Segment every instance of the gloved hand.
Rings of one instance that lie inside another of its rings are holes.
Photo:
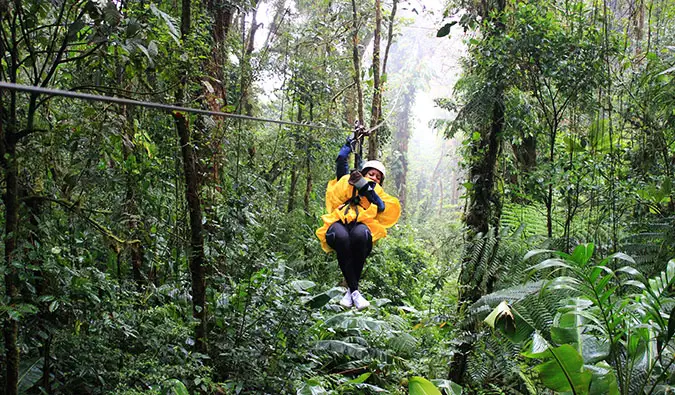
[[[350,147],[351,151],[354,152],[356,151],[357,139],[353,136],[355,135],[352,135],[347,138],[346,143],[345,145]]]
[[[353,186],[360,190],[362,188],[368,184],[368,182],[362,175],[358,170],[355,170],[350,173],[350,177],[349,178],[348,183]]]

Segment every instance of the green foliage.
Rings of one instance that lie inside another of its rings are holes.
[[[555,317],[549,325],[541,325],[532,319],[532,306],[522,302],[533,297],[522,293],[518,299],[504,300],[485,320],[490,326],[501,329],[508,338],[517,343],[528,344],[529,349],[523,356],[542,361],[532,369],[545,386],[557,391],[569,391],[572,387],[575,393],[634,393],[665,384],[673,361],[667,350],[674,346],[670,320],[672,301],[669,288],[675,277],[675,261],[669,261],[666,271],[651,279],[644,278],[634,266],[635,261],[625,254],[616,253],[596,263],[593,262],[594,244],[578,245],[571,254],[547,250],[531,251],[525,256],[525,260],[540,254],[553,254],[549,258],[531,267],[531,271],[551,273],[551,280],[530,284],[532,288],[539,288],[536,297],[554,296],[557,302],[550,305],[547,315]],[[657,347],[646,346],[656,341]],[[622,261],[629,265],[614,264]],[[485,300],[495,300],[493,296]]]

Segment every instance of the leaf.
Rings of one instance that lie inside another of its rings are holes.
[[[675,335],[675,307],[672,308],[669,317],[667,329],[667,333],[666,342],[669,342],[671,338]]]
[[[169,379],[162,387],[161,395],[190,395],[186,387],[180,380],[174,379]]]
[[[628,274],[632,276],[639,276],[640,274],[640,272],[636,269],[630,266],[624,266],[624,267],[617,269],[616,272],[619,272]]]
[[[409,395],[442,395],[438,389],[433,383],[422,377],[417,376],[413,376],[408,380],[409,386]]]
[[[154,3],[150,5],[151,12],[164,21],[169,29],[170,35],[179,46],[180,44],[180,34],[176,26],[175,21],[171,16],[158,9]]]
[[[152,61],[152,59],[147,49],[142,44],[138,43],[136,43],[136,47],[146,56],[149,61]]]
[[[311,308],[318,308],[322,307],[327,304],[330,300],[339,295],[343,293],[338,289],[334,288],[319,294],[312,296],[308,298],[303,302]]]
[[[581,339],[582,347],[581,345],[582,357],[585,363],[594,363],[599,362],[605,359],[609,356],[610,349],[610,345],[608,341],[604,339],[600,339],[593,335],[582,334]]]
[[[455,383],[450,380],[440,379],[433,379],[429,381],[431,381],[437,388],[446,390],[445,393],[449,395],[461,395],[463,390],[461,386]]]
[[[395,351],[400,354],[409,354],[415,351],[418,344],[417,339],[408,333],[403,332],[398,335],[392,338],[389,342],[389,346]]]
[[[539,378],[546,387],[555,391],[562,392],[573,391],[578,394],[587,393],[590,383],[592,377],[591,373],[583,369],[583,359],[573,346],[567,344],[555,348],[549,347],[547,351],[548,357],[546,362],[535,366],[534,371],[538,373]]]
[[[364,383],[372,374],[372,372],[368,372],[360,375],[356,378],[348,381],[348,383],[357,384]]]
[[[149,53],[150,57],[154,59],[158,54],[159,52],[156,41],[155,42],[154,40],[150,42],[147,48]]]
[[[291,283],[291,286],[298,292],[304,292],[310,289],[316,285],[317,284],[312,281],[308,280],[296,280]]]
[[[644,290],[646,287],[644,284],[638,281],[634,280],[630,280],[622,283],[622,285],[626,286],[631,285],[629,286],[634,286],[636,287]]]
[[[348,355],[348,356],[360,359],[365,358],[368,354],[367,349],[359,344],[351,343],[339,340],[321,340],[316,343],[315,348],[318,350],[322,350],[334,352],[338,354]]]
[[[576,263],[581,266],[585,266],[589,261],[593,254],[594,250],[594,243],[589,243],[587,244],[582,244],[577,246],[574,250],[572,254],[572,260]]]
[[[73,23],[69,25],[67,35],[70,40],[74,40],[76,37],[79,31],[85,26],[85,22],[81,19],[76,19]]]
[[[513,319],[513,315],[511,312],[509,305],[507,301],[502,301],[484,320],[490,327],[495,328],[497,320],[501,316],[505,314],[509,316]]]
[[[27,366],[23,366],[19,374],[19,378],[18,385],[19,393],[27,393],[29,389],[33,387],[42,377],[42,366],[44,362],[44,358],[38,358]]]
[[[572,267],[561,260],[557,258],[551,258],[547,259],[536,265],[529,267],[528,270],[535,270],[537,271],[549,268],[553,268],[557,267],[571,269]]]
[[[675,66],[671,67],[659,73],[658,75],[662,75],[673,72],[675,71]]]
[[[325,325],[332,328],[351,329],[356,329],[368,331],[391,330],[391,326],[386,322],[359,314],[355,314],[351,312],[347,312],[340,314],[336,314],[325,321]]]
[[[456,22],[458,21],[452,21],[452,22],[445,24],[437,33],[437,37],[444,37],[448,35],[450,33],[451,27],[458,23]]]
[[[585,368],[592,373],[592,377],[590,387],[588,393],[590,395],[619,395],[617,380],[613,370],[610,365],[603,361],[595,365],[584,365]]]
[[[544,253],[552,253],[556,251],[552,250],[542,249],[538,249],[536,250],[532,250],[527,253],[524,257],[523,260],[527,260],[536,255],[538,255]]]
[[[321,385],[316,379],[310,379],[295,393],[298,395],[328,395],[328,392]]]
[[[617,259],[626,261],[633,264],[636,264],[635,260],[631,257],[625,253],[617,252],[604,259],[603,262],[612,260],[613,259]]]

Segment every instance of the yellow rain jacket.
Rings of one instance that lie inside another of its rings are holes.
[[[352,197],[354,193],[354,187],[348,183],[350,175],[348,174],[338,179],[334,179],[329,182],[326,191],[326,209],[328,213],[321,217],[324,223],[322,227],[316,230],[316,234],[321,242],[324,251],[329,252],[334,250],[327,244],[325,235],[329,227],[336,222],[350,223],[356,220],[366,225],[370,229],[373,242],[385,237],[388,229],[397,222],[401,213],[400,203],[398,199],[386,193],[380,185],[376,184],[374,190],[385,204],[385,209],[378,213],[376,204],[372,204],[364,197],[360,198],[357,217],[357,208],[355,204],[349,204],[348,210],[345,205]]]

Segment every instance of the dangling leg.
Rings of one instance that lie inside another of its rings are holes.
[[[366,258],[370,253],[372,249],[372,234],[367,226],[359,223],[352,228],[349,235],[350,239],[351,249],[353,259],[351,260],[352,265],[349,271],[354,284],[354,288],[349,287],[352,292],[352,299],[355,306],[360,310],[366,308],[371,304],[358,292],[358,283],[361,277]]]
[[[351,229],[349,235],[353,260],[353,274],[356,285],[352,290],[357,290],[358,286],[366,259],[372,250],[372,235],[369,228],[366,225],[359,223]]]
[[[352,307],[351,288],[350,280],[353,276],[350,271],[350,269],[353,265],[351,262],[353,261],[348,227],[340,222],[336,222],[330,226],[326,233],[326,240],[328,245],[336,251],[338,264],[347,283],[350,288],[340,302],[340,304],[346,307]]]

